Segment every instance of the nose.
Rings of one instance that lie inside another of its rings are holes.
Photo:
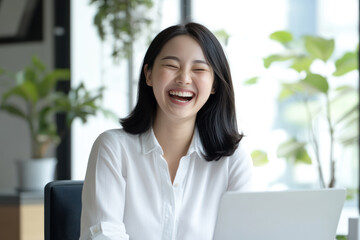
[[[179,74],[176,80],[177,83],[187,85],[191,83],[192,82],[191,73],[190,71],[184,70],[180,72],[179,73]]]

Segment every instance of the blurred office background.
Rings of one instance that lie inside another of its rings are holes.
[[[279,67],[269,74],[263,65],[263,58],[280,50],[282,46],[269,39],[270,34],[279,30],[288,30],[297,38],[304,35],[320,36],[334,39],[336,43],[334,57],[338,57],[345,51],[355,51],[358,41],[358,1],[353,0],[341,1],[310,0],[304,1],[289,0],[263,1],[235,1],[229,0],[223,1],[193,0],[189,10],[192,20],[202,23],[214,32],[224,31],[228,36],[227,42],[220,36],[231,66],[236,95],[237,113],[240,128],[246,135],[244,142],[250,151],[262,148],[268,155],[269,162],[263,166],[255,168],[255,188],[260,189],[277,189],[313,187],[319,187],[316,164],[298,164],[294,167],[289,167],[286,161],[277,157],[276,152],[277,147],[287,136],[287,130],[282,128],[279,119],[281,118],[277,98],[279,87],[275,78],[280,77],[292,79],[293,75],[284,76],[284,70]],[[124,117],[129,111],[128,106],[127,63],[124,59],[115,64],[110,57],[112,45],[100,42],[95,27],[90,24],[96,10],[86,1],[73,1],[72,6],[71,62],[73,82],[84,80],[95,87],[102,83],[108,89],[103,103],[116,112],[119,117]],[[87,158],[93,141],[99,133],[107,129],[119,127],[119,123],[100,117],[90,121],[88,125],[74,124],[72,138],[72,178],[82,179],[85,173]],[[165,27],[181,22],[182,4],[188,1],[170,0],[156,1],[151,13],[154,18],[152,36]],[[338,183],[355,188],[357,187],[358,172],[357,168],[358,156],[356,151],[341,156]],[[133,103],[136,99],[137,79],[141,62],[148,43],[140,39],[135,45],[134,77],[133,82]],[[351,72],[342,79],[355,87],[359,86],[357,72]],[[263,81],[251,86],[244,84],[248,79],[260,75],[265,76]]]
[[[263,58],[282,49],[280,45],[269,38],[271,33],[281,30],[291,31],[295,38],[305,35],[321,36],[334,39],[336,44],[333,58],[337,58],[347,51],[355,51],[359,40],[359,1],[355,0],[254,0],[248,1],[226,0],[153,0],[154,6],[145,14],[153,20],[151,26],[143,30],[146,37],[139,37],[134,43],[134,52],[132,69],[134,73],[132,81],[128,81],[129,63],[125,58],[115,62],[111,56],[112,46],[111,37],[102,42],[92,21],[97,10],[88,0],[41,1],[36,15],[42,15],[35,28],[42,30],[38,37],[17,41],[8,37],[0,35],[0,68],[15,72],[29,64],[32,56],[37,55],[49,68],[66,67],[71,68],[71,85],[75,86],[80,82],[84,82],[89,88],[106,87],[102,105],[113,111],[118,118],[125,117],[136,100],[137,81],[143,56],[149,43],[148,39],[164,28],[188,20],[192,20],[206,25],[210,30],[218,33],[229,60],[234,80],[239,127],[246,135],[243,142],[250,152],[260,149],[267,154],[268,162],[262,166],[255,167],[255,188],[259,190],[268,190],[302,188],[319,188],[319,182],[316,162],[309,164],[300,163],[293,164],[277,156],[276,148],[288,137],[288,133],[294,125],[283,125],[281,107],[277,99],[280,89],[276,78],[287,79],[295,77],[278,66],[271,70],[264,68]],[[57,153],[59,161],[58,179],[84,179],[89,152],[94,141],[99,134],[107,129],[120,127],[117,120],[100,115],[89,119],[85,125],[78,121],[73,124],[70,137]],[[30,150],[28,132],[23,122],[0,111],[0,188],[16,188],[15,159],[28,157]],[[359,171],[358,144],[356,146],[338,152],[337,184],[355,191],[352,197],[346,205],[357,212],[357,199]],[[10,31],[8,25],[15,24],[16,20],[4,6],[10,1],[0,0],[0,34],[4,34]],[[354,71],[344,76],[343,81],[358,89],[358,72]],[[246,85],[246,81],[255,76],[262,76],[258,84]],[[332,64],[323,66],[319,64],[321,69],[334,68]],[[0,94],[4,91],[0,84]],[[354,127],[354,132],[358,133],[358,129]],[[325,169],[325,178],[329,177]],[[324,162],[324,168],[329,168]],[[349,215],[354,214],[351,210]]]

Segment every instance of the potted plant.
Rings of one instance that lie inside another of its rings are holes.
[[[31,65],[18,72],[14,76],[2,70],[0,73],[4,82],[10,79],[12,80],[1,97],[0,110],[24,120],[26,123],[30,134],[31,150],[31,156],[27,159],[17,160],[18,176],[19,177],[18,186],[19,190],[27,191],[32,190],[42,190],[46,183],[54,179],[56,160],[54,157],[48,158],[45,157],[50,146],[57,146],[61,141],[63,133],[58,133],[55,121],[55,115],[59,113],[65,113],[68,128],[75,119],[80,119],[84,124],[89,117],[95,115],[99,112],[107,114],[111,113],[101,107],[99,100],[101,100],[104,88],[102,87],[90,92],[82,83],[75,88],[71,88],[68,94],[56,90],[56,86],[59,81],[69,81],[71,72],[67,69],[56,69],[52,71],[47,71],[45,66],[37,57],[33,57]]]
[[[292,79],[281,79],[280,84],[280,93],[278,97],[278,103],[283,107],[282,117],[287,116],[287,124],[292,124],[292,130],[286,130],[290,138],[278,146],[277,152],[278,158],[284,158],[293,163],[302,163],[311,164],[315,162],[319,177],[320,187],[335,187],[337,182],[337,168],[340,164],[342,152],[346,148],[357,149],[358,139],[358,89],[347,81],[345,75],[358,70],[358,49],[340,54],[340,56],[335,56],[335,40],[316,36],[303,36],[296,40],[291,33],[286,31],[278,31],[271,34],[270,38],[283,45],[283,51],[264,57],[264,68],[271,68],[275,63],[286,71],[291,71]],[[259,165],[267,162],[267,155],[264,151],[256,150],[253,155]],[[248,79],[247,84],[254,84],[259,81],[259,77]],[[356,81],[359,76],[355,75]]]

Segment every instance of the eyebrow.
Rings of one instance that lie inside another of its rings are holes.
[[[161,59],[162,60],[167,60],[171,59],[169,60],[174,60],[180,62],[180,59],[178,57],[174,56],[166,56]],[[193,63],[199,63],[209,65],[206,61],[202,60],[194,60]]]

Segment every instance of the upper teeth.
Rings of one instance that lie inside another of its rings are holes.
[[[174,91],[170,91],[170,94],[173,95],[179,96],[182,97],[192,97],[193,95],[193,93],[189,92]]]

